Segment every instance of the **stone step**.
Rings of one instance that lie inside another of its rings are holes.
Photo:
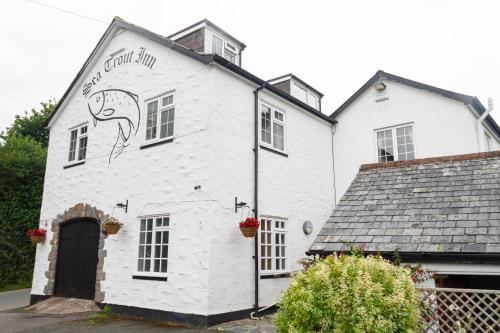
[[[68,314],[86,312],[95,312],[100,311],[100,309],[93,300],[88,300],[72,298],[68,298],[58,297],[54,296],[46,300],[28,307],[27,310],[31,312],[45,314]]]

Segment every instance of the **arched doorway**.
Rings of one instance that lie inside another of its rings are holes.
[[[70,297],[94,300],[96,285],[96,276],[98,261],[98,254],[100,235],[100,226],[96,219],[86,217],[66,221],[60,225],[58,245],[56,277],[55,278],[55,296]]]

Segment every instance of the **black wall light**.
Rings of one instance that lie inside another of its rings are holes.
[[[116,204],[116,207],[121,208],[123,208],[125,211],[126,214],[128,211],[128,200],[127,198],[126,203],[122,203],[122,202]]]

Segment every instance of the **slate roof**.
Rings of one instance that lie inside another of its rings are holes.
[[[328,254],[334,252],[349,252],[354,244],[359,246],[363,244],[366,252],[384,254],[391,256],[397,249],[403,258],[418,260],[449,257],[457,261],[473,258],[477,259],[500,260],[500,151],[494,152],[362,165],[358,174],[342,198],[310,248],[307,254]]]
[[[333,119],[336,119],[342,113],[362,94],[376,82],[385,79],[400,83],[414,88],[428,91],[442,96],[448,98],[456,100],[472,107],[481,116],[486,110],[486,109],[477,97],[458,93],[433,86],[392,74],[379,70],[370,78],[370,79],[347,100],[334,112],[329,116]],[[496,134],[500,138],[500,127],[489,114],[485,119],[485,121]]]

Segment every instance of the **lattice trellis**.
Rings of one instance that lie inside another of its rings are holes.
[[[470,333],[468,332],[481,333],[486,332],[491,333],[500,332],[500,291],[487,290],[465,289],[437,288],[421,288],[424,300],[428,308],[428,313],[425,317],[425,325],[424,332],[429,333]]]

